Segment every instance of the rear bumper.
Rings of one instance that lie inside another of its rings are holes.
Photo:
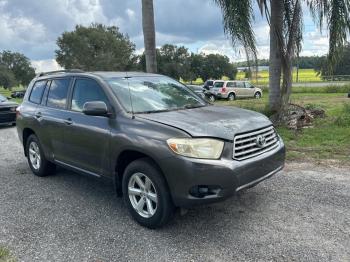
[[[182,207],[190,207],[196,205],[208,204],[224,200],[232,196],[237,192],[245,188],[252,187],[282,170],[284,166],[285,156],[285,147],[281,139],[277,148],[260,155],[253,158],[241,161],[234,160],[231,158],[223,158],[219,160],[210,160],[183,158],[179,156],[163,160],[161,164],[162,171],[168,170],[165,174],[172,196],[175,205]],[[200,196],[192,194],[194,188],[204,190],[208,189],[208,194],[204,194]]]

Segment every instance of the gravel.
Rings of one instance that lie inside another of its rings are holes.
[[[61,169],[53,176],[41,178],[32,175],[25,158],[14,127],[0,128],[0,245],[9,248],[19,261],[230,261],[249,260],[350,261],[350,170],[345,168],[322,166],[312,164],[288,163],[284,171],[272,178],[222,203],[192,209],[184,216],[179,215],[167,226],[159,230],[149,230],[138,225],[129,216],[121,198],[117,198],[110,183]]]

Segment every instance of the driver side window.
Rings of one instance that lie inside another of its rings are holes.
[[[253,86],[248,82],[246,82],[245,85],[246,88],[251,88]]]
[[[79,112],[82,112],[84,104],[87,102],[96,101],[100,101],[105,102],[108,107],[108,100],[104,92],[97,82],[95,80],[89,79],[77,79],[75,82],[74,86],[72,99],[71,104],[71,110]]]

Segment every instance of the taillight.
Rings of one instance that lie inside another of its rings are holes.
[[[225,93],[226,92],[226,88],[224,86],[221,90],[222,93]]]

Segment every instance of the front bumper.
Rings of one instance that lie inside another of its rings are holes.
[[[171,158],[163,159],[161,166],[167,180],[175,206],[188,208],[195,205],[208,204],[224,200],[232,196],[237,192],[245,188],[251,187],[272,176],[284,168],[285,156],[285,147],[281,139],[278,146],[272,150],[255,157],[241,161],[233,160],[230,156],[231,151],[229,147],[233,144],[226,143],[222,158],[218,160],[212,160],[194,159],[177,156]],[[197,187],[206,188],[212,188],[210,194],[198,197],[194,195],[192,189]]]
[[[0,124],[12,124],[16,122],[16,112],[11,112],[5,111],[7,112],[0,112]]]

